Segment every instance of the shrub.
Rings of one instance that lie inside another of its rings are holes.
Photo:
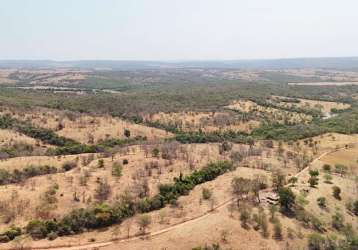
[[[2,234],[7,236],[9,240],[13,240],[16,237],[21,235],[22,233],[22,232],[21,228],[13,226],[12,225],[11,227]]]
[[[344,220],[343,215],[338,212],[336,212],[332,217],[332,224],[333,228],[338,229],[336,230],[341,230],[344,226]]]
[[[337,199],[340,200],[341,198],[340,194],[341,196],[341,189],[337,186],[333,186],[332,188],[333,192],[333,196]]]
[[[315,188],[318,184],[318,178],[314,176],[311,176],[309,179],[309,181],[310,187]]]
[[[248,223],[250,221],[251,215],[249,211],[250,210],[244,209],[242,209],[240,213],[240,220],[243,228],[247,229],[249,228]]]
[[[281,240],[282,238],[282,226],[279,220],[275,220],[277,221],[274,224],[274,232],[273,237],[277,240]]]
[[[319,207],[324,208],[326,207],[326,198],[324,197],[321,197],[317,198],[317,203]]]
[[[358,200],[356,200],[353,204],[353,212],[357,217],[358,215]]]
[[[102,202],[108,199],[108,198],[111,193],[111,186],[105,181],[101,181],[98,183],[98,187],[95,189],[95,193],[94,196],[97,201]]]
[[[146,229],[151,223],[151,219],[150,215],[146,214],[145,214],[138,216],[137,222],[143,234],[145,234]]]
[[[288,183],[291,183],[293,187],[296,183],[297,183],[298,179],[297,177],[291,177],[288,181]]]
[[[98,162],[97,167],[99,168],[103,168],[104,166],[104,160],[103,159],[99,159]]]
[[[123,168],[121,164],[117,162],[115,162],[112,166],[112,175],[117,177],[121,177],[122,176],[122,172]]]
[[[207,188],[203,188],[202,191],[202,196],[204,200],[207,200],[211,198],[212,196],[212,194],[211,190]]]
[[[125,137],[129,138],[131,135],[131,134],[130,130],[126,129],[124,129],[124,133]]]
[[[313,233],[308,236],[308,246],[309,250],[319,250],[323,249],[324,245],[325,245],[325,241],[324,237],[319,234],[315,233]]]
[[[32,238],[38,239],[45,238],[49,232],[46,226],[46,225],[45,221],[35,220],[33,220],[29,222],[26,227],[26,232],[31,235]]]
[[[159,154],[160,152],[158,148],[154,148],[152,151],[152,156],[155,157],[159,157]]]
[[[74,162],[66,162],[62,165],[62,169],[65,171],[69,171],[75,168],[76,166],[77,168],[77,164]]]
[[[325,174],[324,177],[325,181],[324,182],[328,184],[332,184],[331,180],[332,182],[332,176],[329,174]]]
[[[323,166],[323,170],[326,172],[330,173],[331,171],[331,165],[327,164],[324,164]]]
[[[317,170],[310,170],[309,173],[311,177],[317,177],[319,175],[319,171]]]

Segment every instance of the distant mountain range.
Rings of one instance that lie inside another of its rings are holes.
[[[91,60],[69,61],[37,60],[0,60],[0,68],[23,68],[30,69],[53,68],[67,68],[90,69],[124,70],[174,68],[213,68],[248,69],[290,69],[305,68],[344,69],[346,70],[351,69],[358,70],[358,57],[334,57],[330,58],[300,58],[278,59],[236,60],[210,61],[201,60],[193,61],[136,61],[114,60]]]

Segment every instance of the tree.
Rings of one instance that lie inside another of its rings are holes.
[[[328,173],[332,172],[331,171],[331,165],[327,164],[324,164],[323,166],[323,170]]]
[[[112,166],[112,175],[117,177],[121,177],[122,176],[122,172],[123,168],[121,164],[117,162],[115,162]]]
[[[103,168],[104,166],[104,160],[103,159],[99,159],[98,162],[97,166],[99,167],[97,168]]]
[[[280,188],[278,192],[279,197],[279,201],[282,211],[287,212],[291,212],[291,210],[293,206],[295,203],[295,197],[296,197],[292,190],[290,188],[284,187],[285,188]]]
[[[332,224],[333,228],[338,229],[336,230],[341,230],[344,226],[344,219],[342,214],[338,212],[336,212],[332,217]]]
[[[150,215],[146,214],[143,214],[139,216],[137,220],[137,221],[138,226],[139,224],[140,230],[144,236],[146,230],[149,226],[151,223],[151,219]]]
[[[310,185],[310,187],[315,188],[318,184],[318,178],[315,176],[311,176],[308,181]]]
[[[282,238],[282,226],[279,220],[277,218],[274,224],[274,233],[273,237],[277,240],[281,240]]]
[[[319,250],[323,249],[324,245],[325,245],[325,241],[324,237],[317,233],[313,233],[308,236],[308,246],[309,250]]]
[[[347,170],[347,166],[346,166],[342,164],[336,164],[335,167],[335,172],[341,175],[342,177],[345,173],[346,175]]]
[[[239,203],[243,196],[248,194],[250,191],[250,185],[251,183],[249,179],[247,179],[240,177],[234,177],[232,181],[232,187],[234,195],[236,195],[237,199],[237,201],[238,207],[240,203]]]
[[[353,204],[353,212],[357,217],[358,215],[358,200],[356,200]]]
[[[248,229],[249,228],[248,223],[251,217],[251,215],[249,211],[250,210],[244,209],[242,209],[240,213],[240,220],[242,223],[242,227],[246,229]]]
[[[210,189],[206,188],[203,188],[202,191],[202,196],[204,200],[208,200],[212,197],[212,193]]]
[[[317,177],[319,175],[319,171],[317,170],[309,170],[309,173],[311,177]]]
[[[321,197],[317,198],[317,203],[319,207],[324,208],[326,207],[326,198],[324,197]]]
[[[110,194],[111,194],[111,188],[107,181],[100,181],[98,184],[97,189],[96,187],[94,196],[95,197],[97,201],[102,202],[108,199]]]
[[[292,177],[288,180],[289,184],[290,182],[292,186],[295,186],[296,182],[297,184],[298,178],[296,177]]]
[[[325,174],[324,177],[325,181],[324,182],[328,184],[332,184],[331,180],[332,182],[332,176],[329,174]]]
[[[130,130],[126,129],[124,129],[124,133],[125,137],[129,138],[131,135],[131,134]]]
[[[158,148],[154,148],[152,151],[152,156],[157,158],[158,156],[159,158],[159,154],[160,152]]]
[[[270,220],[272,223],[275,219],[275,215],[278,210],[276,205],[271,205],[269,206],[269,210],[271,217],[270,215]]]
[[[277,191],[285,185],[285,176],[281,171],[277,170],[272,173],[272,183],[274,184],[272,184],[275,190]]]
[[[333,196],[338,200],[342,199],[341,198],[340,193],[341,195],[341,189],[337,186],[333,186],[332,188],[333,192]]]

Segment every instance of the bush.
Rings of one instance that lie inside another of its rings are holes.
[[[358,200],[356,200],[353,204],[353,212],[357,217],[358,215]]]
[[[324,197],[321,197],[317,198],[317,203],[319,207],[324,208],[326,207],[326,198]]]
[[[130,130],[126,129],[124,129],[124,133],[125,137],[129,138],[131,135],[131,134]]]
[[[41,239],[46,237],[49,232],[46,226],[46,222],[45,221],[37,220],[33,220],[29,222],[26,227],[26,232],[32,237],[36,239]]]
[[[122,176],[122,172],[123,168],[121,164],[117,162],[115,162],[112,166],[112,175],[117,177],[121,177]]]
[[[332,182],[332,176],[329,174],[325,174],[324,177],[325,181],[324,182],[328,184],[332,184],[331,180]]]
[[[344,226],[344,219],[342,215],[343,214],[341,214],[337,212],[332,216],[332,224],[333,228],[338,229],[336,230],[341,230]]]
[[[314,176],[312,176],[308,179],[310,180],[308,181],[310,185],[310,187],[315,188],[318,184],[318,178]]]
[[[311,177],[317,177],[319,175],[319,171],[317,170],[310,170],[309,173]]]
[[[340,200],[341,198],[340,193],[341,195],[341,189],[337,186],[333,186],[332,188],[333,192],[333,196],[337,199]]]
[[[247,229],[249,228],[248,223],[250,221],[251,215],[249,211],[250,210],[244,209],[242,209],[240,213],[240,220],[243,228]]]
[[[12,240],[16,237],[21,235],[22,233],[22,232],[21,228],[13,226],[12,226],[2,234],[8,237],[8,239]]]
[[[274,224],[274,232],[273,237],[277,240],[281,240],[282,238],[282,226],[279,220],[275,220],[277,221]]]
[[[319,234],[315,233],[313,233],[308,236],[308,246],[309,250],[319,250],[323,249],[324,245],[325,245],[325,241],[324,237]]]
[[[103,159],[99,159],[97,165],[98,168],[104,168],[104,160]]]
[[[62,169],[65,171],[69,171],[77,167],[77,166],[76,162],[66,162],[62,165]]]
[[[327,164],[324,164],[323,166],[323,170],[326,172],[330,173],[331,171],[331,165]]]
[[[211,198],[212,196],[212,194],[211,190],[207,188],[203,188],[202,191],[202,196],[204,200],[207,200]]]

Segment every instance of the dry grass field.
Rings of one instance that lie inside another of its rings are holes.
[[[15,70],[5,69],[0,69],[0,84],[12,84],[16,82],[15,80],[9,79],[9,75],[14,72],[15,72]]]
[[[38,127],[41,127],[53,130],[60,136],[70,138],[82,143],[93,144],[109,138],[116,138],[125,139],[124,130],[128,128],[131,137],[142,136],[146,136],[148,140],[161,139],[171,137],[171,134],[163,130],[147,127],[142,125],[129,122],[121,119],[108,116],[93,116],[67,111],[61,111],[42,108],[33,109],[32,111],[25,110],[21,111],[8,108],[3,108],[0,114],[8,114],[20,120],[29,122]]]
[[[299,98],[295,99],[300,101],[297,103],[282,102],[281,99],[286,97],[274,96],[273,95],[272,99],[281,106],[284,107],[288,108],[292,107],[294,108],[313,109],[320,110],[325,116],[329,116],[331,114],[331,110],[334,109],[339,110],[343,110],[347,109],[351,107],[351,105],[343,103],[315,100],[311,100]]]
[[[201,169],[211,162],[233,160],[237,168],[214,179],[197,185],[189,192],[163,208],[149,212],[150,223],[144,235],[140,221],[144,214],[137,214],[117,224],[69,236],[57,236],[52,239],[34,240],[28,237],[0,244],[0,249],[18,249],[19,244],[34,249],[103,249],[107,250],[124,249],[190,249],[218,243],[222,249],[306,249],[308,236],[316,230],[297,219],[278,212],[271,221],[271,208],[267,200],[267,194],[273,194],[277,176],[284,176],[283,186],[291,186],[296,198],[296,202],[302,204],[305,210],[321,222],[325,232],[340,235],[332,226],[332,216],[338,211],[346,223],[350,223],[355,230],[358,226],[356,217],[347,209],[347,204],[357,198],[358,192],[357,180],[358,168],[358,135],[346,135],[335,133],[328,133],[306,139],[291,141],[256,140],[252,143],[240,144],[231,142],[191,144],[182,144],[173,140],[165,140],[175,135],[163,130],[132,123],[118,118],[34,107],[31,111],[2,107],[1,114],[8,114],[20,120],[30,122],[36,126],[53,130],[56,134],[87,144],[93,144],[108,138],[125,138],[124,130],[129,129],[131,137],[144,136],[149,140],[142,144],[112,148],[110,152],[87,154],[48,156],[39,155],[18,157],[0,160],[0,181],[5,172],[23,171],[31,166],[52,166],[61,171],[68,164],[75,166],[69,170],[27,178],[18,182],[0,185],[0,233],[13,225],[25,227],[29,221],[61,218],[75,209],[92,207],[103,202],[112,206],[124,197],[139,201],[145,198],[152,198],[159,193],[158,187],[163,184],[170,184]],[[226,108],[254,114],[259,119],[242,122],[231,118],[231,111],[213,112],[159,113],[144,118],[148,121],[177,126],[184,131],[213,131],[230,129],[248,132],[259,126],[258,120],[268,119],[295,124],[311,122],[312,116],[258,105],[254,101],[235,101]],[[237,176],[249,181],[262,180],[265,185],[258,193],[259,201],[248,193],[242,196],[239,207],[232,183]],[[21,142],[45,149],[49,147],[31,138],[10,130],[0,130],[0,146],[6,146]],[[323,112],[330,112],[331,108],[342,109],[349,108],[344,104],[300,99],[299,108],[315,108],[319,105]],[[311,188],[309,182],[311,169],[319,169],[318,184]],[[266,223],[266,233],[255,225],[258,216],[264,216]],[[332,166],[330,183],[325,182],[325,163]],[[339,186],[342,191],[340,201],[332,195],[332,186]],[[334,172],[335,166],[340,164],[347,166],[347,172],[341,175]],[[324,210],[316,204],[319,197],[326,197],[327,206]],[[243,223],[243,214],[247,209],[250,214],[247,225]],[[298,178],[294,184],[286,183],[292,177]],[[211,197],[205,197],[205,192],[209,193]],[[280,238],[276,237],[280,229]]]
[[[12,146],[16,144],[22,143],[31,145],[35,147],[42,147],[47,148],[52,146],[44,144],[43,143],[35,139],[14,131],[6,129],[0,129],[0,147],[7,146]]]
[[[246,100],[237,100],[239,101],[234,101],[231,105],[227,106],[228,109],[237,110],[246,113],[251,113],[259,117],[264,118],[268,120],[273,120],[282,123],[287,122],[296,124],[301,123],[307,123],[312,120],[312,116],[300,113],[287,111],[274,108],[270,107],[266,107],[259,105],[252,101]]]
[[[52,69],[33,70],[27,69],[11,70],[5,69],[7,70],[0,70],[0,83],[12,83],[25,82],[31,85],[47,85],[51,86],[62,85],[70,85],[77,84],[81,82],[86,79],[87,79],[89,71],[83,70],[61,69],[56,69],[50,70]]]
[[[233,114],[222,112],[192,112],[170,113],[163,113],[161,112],[144,118],[145,120],[153,122],[158,122],[162,124],[169,125],[173,125],[179,128],[183,131],[196,131],[200,130],[204,132],[222,131],[229,130],[244,132],[250,133],[254,128],[257,128],[260,124],[258,121],[252,120],[247,121],[238,119],[233,116]]]

